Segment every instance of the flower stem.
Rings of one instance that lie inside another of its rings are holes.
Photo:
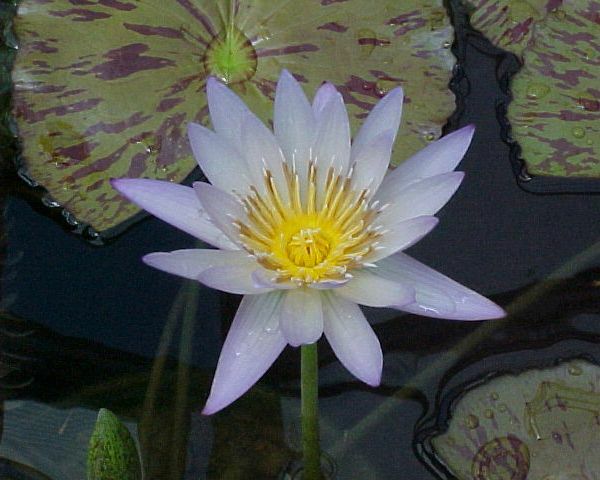
[[[318,412],[318,356],[316,343],[301,346],[301,410],[302,432],[303,458],[304,469],[303,472],[303,480],[322,480],[320,465],[319,431]]]

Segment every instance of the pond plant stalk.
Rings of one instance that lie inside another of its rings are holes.
[[[319,429],[318,406],[318,360],[317,343],[301,345],[301,413],[302,435],[303,461],[303,480],[322,480],[320,461]]]

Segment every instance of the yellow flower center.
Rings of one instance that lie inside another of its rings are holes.
[[[273,273],[273,280],[280,282],[290,281],[301,284],[325,281],[339,281],[347,278],[351,269],[363,266],[363,259],[376,245],[381,232],[371,224],[379,211],[375,205],[369,205],[367,188],[359,191],[352,188],[352,171],[347,175],[339,175],[330,167],[320,192],[316,165],[311,162],[308,169],[306,184],[301,186],[298,174],[283,163],[283,170],[287,188],[280,192],[269,169],[263,172],[265,188],[263,194],[255,187],[251,187],[252,193],[242,199],[247,215],[247,222],[236,221],[244,247],[250,253],[256,257],[258,262]]]

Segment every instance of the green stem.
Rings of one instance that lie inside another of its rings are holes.
[[[303,473],[303,480],[322,480],[320,465],[319,431],[318,410],[318,362],[317,345],[314,343],[307,345],[301,345],[301,408],[303,459],[304,468]]]

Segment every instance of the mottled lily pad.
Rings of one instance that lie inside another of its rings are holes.
[[[499,47],[519,55],[530,43],[536,24],[545,18],[549,12],[557,8],[561,4],[561,0],[468,0],[468,4],[471,9],[470,21],[472,26],[483,33],[490,41]]]
[[[454,33],[441,0],[380,1],[375,9],[368,0],[226,1],[177,0],[169,3],[161,0],[22,0],[14,25],[21,44],[13,71],[14,91],[14,113],[23,145],[23,162],[30,177],[48,190],[52,198],[81,221],[106,235],[139,211],[109,187],[110,177],[148,177],[180,182],[195,168],[184,130],[189,121],[206,122],[207,112],[204,92],[206,75],[213,74],[227,81],[266,122],[269,118],[276,80],[283,67],[295,74],[310,95],[323,80],[330,80],[340,88],[348,104],[354,128],[381,96],[398,84],[405,86],[407,107],[393,162],[398,163],[440,135],[441,129],[454,108],[454,97],[447,87],[455,61],[449,49]]]
[[[600,1],[564,1],[562,7],[548,16],[544,22],[536,25],[534,43],[524,51],[524,66],[515,77],[511,88],[514,98],[508,109],[508,118],[511,124],[512,136],[522,148],[522,156],[526,163],[528,172],[535,175],[562,177],[585,177],[600,178]]]
[[[581,360],[575,360],[544,369],[531,369],[520,374],[499,376],[467,392],[454,406],[448,430],[431,441],[436,455],[458,480],[500,480],[555,479],[584,480],[597,478],[600,467],[600,457],[596,454],[600,448],[600,369],[597,365]]]

